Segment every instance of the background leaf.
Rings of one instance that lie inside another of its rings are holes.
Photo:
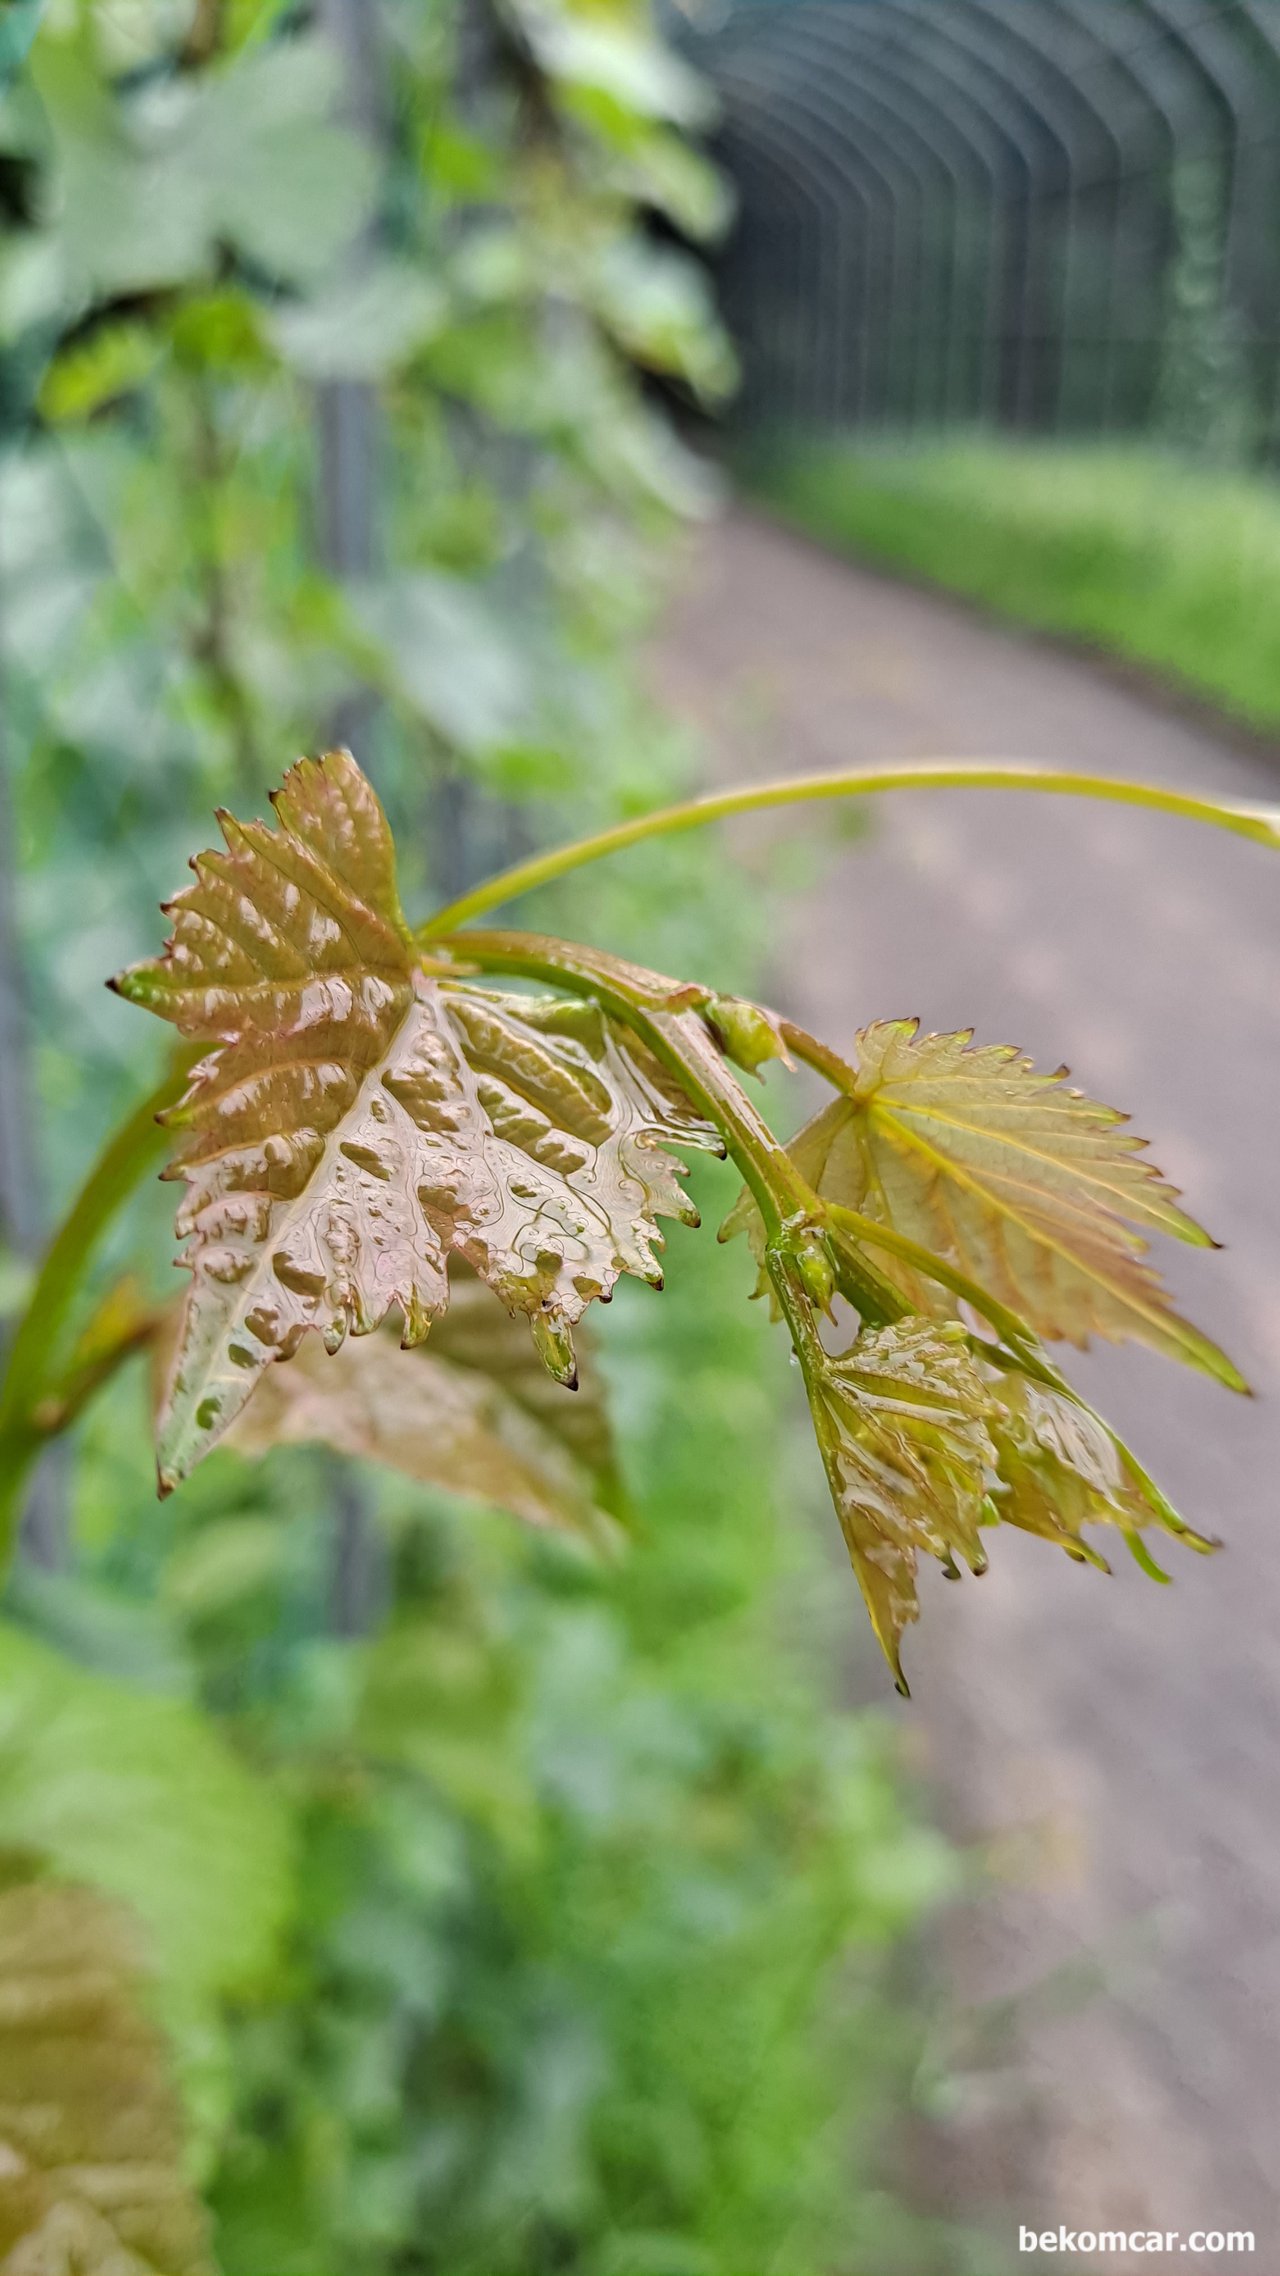
[[[357,238],[368,217],[376,179],[372,159],[358,138],[331,122],[340,82],[336,60],[322,41],[301,39],[248,51],[199,78],[160,79],[118,103],[99,79],[83,43],[50,28],[37,42],[31,67],[53,134],[60,216],[56,240],[68,285],[78,293],[131,293],[179,283],[201,269],[213,273],[219,243],[228,242],[283,282],[302,283],[324,274]]]
[[[89,1673],[9,1624],[0,1624],[0,1846],[32,1855],[60,1878],[87,1883],[121,1903],[137,1921],[158,2015],[174,2041],[188,2102],[206,2144],[212,2137],[231,2086],[220,2008],[226,1996],[251,1994],[269,1974],[293,1899],[291,1831],[283,1800],[239,1763],[222,1737],[190,1705]]]
[[[0,1887],[0,2270],[7,2276],[36,2276],[74,2270],[77,2276],[213,2276],[205,2217],[182,2169],[182,2132],[177,2097],[167,2071],[163,2045],[142,2004],[139,1970],[126,1928],[113,1907],[92,1891],[38,1882]]]
[[[333,1356],[311,1337],[288,1368],[270,1370],[228,1439],[233,1448],[250,1456],[281,1444],[317,1443],[383,1463],[424,1484],[510,1511],[536,1525],[565,1525],[593,1534],[608,1526],[605,1510],[614,1497],[612,1447],[602,1387],[594,1373],[581,1374],[575,1393],[550,1378],[521,1320],[513,1320],[482,1282],[452,1273],[449,1308],[408,1362],[388,1333],[349,1341]]]
[[[289,1897],[289,1843],[282,1809],[192,1708],[176,1700],[138,1692],[82,1670],[8,1624],[0,1624],[0,1844],[35,1850],[67,1878],[88,1881],[129,1905],[146,1925],[149,1951],[159,1972],[191,1993],[209,1997],[249,1987],[270,1963]]]

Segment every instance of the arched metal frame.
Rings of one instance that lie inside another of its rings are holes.
[[[957,384],[952,362],[962,340],[961,287],[966,186],[975,187],[982,202],[990,238],[1005,171],[1017,162],[1018,151],[995,111],[974,102],[962,87],[953,87],[950,104],[941,104],[929,88],[919,86],[896,65],[892,48],[884,44],[874,54],[860,53],[854,58],[831,35],[826,16],[809,9],[795,32],[807,62],[845,102],[874,106],[893,129],[904,130],[927,159],[932,155],[942,171],[950,199],[949,249],[945,277],[945,337],[951,352],[945,358],[940,402],[929,406],[918,367],[912,396],[917,408],[947,416]],[[952,115],[957,106],[966,115],[967,127]],[[982,279],[982,304],[988,299],[988,280]]]
[[[1171,364],[1185,348],[1175,311],[1186,224],[1178,186],[1198,166],[1219,189],[1196,256],[1218,281],[1218,304],[1197,316],[1225,342],[1217,363],[1241,393],[1243,426],[1265,455],[1280,455],[1280,0],[735,0],[718,30],[686,35],[694,59],[717,86],[722,107],[721,157],[739,182],[741,225],[724,261],[725,304],[743,342],[747,416],[902,426],[992,421],[1040,431],[1138,432],[1163,418]],[[799,325],[795,283],[800,265],[824,304]]]
[[[928,169],[936,169],[946,189],[951,177],[928,137],[919,134],[905,112],[888,105],[856,84],[834,93],[822,72],[807,70],[803,54],[788,54],[782,73],[775,68],[760,87],[749,72],[740,76],[735,89],[741,106],[763,105],[772,117],[790,122],[818,148],[830,147],[833,131],[838,133],[848,115],[857,122],[857,136],[848,153],[866,180],[884,192],[891,285],[885,339],[889,366],[895,362],[894,311],[904,307],[917,318],[923,263],[917,258],[909,281],[904,272],[902,245],[921,247],[929,205]],[[847,271],[842,262],[836,281],[836,323],[843,311]],[[865,398],[867,323],[861,345],[861,379]],[[912,311],[904,299],[908,288],[914,292],[917,304]],[[823,408],[839,416],[839,398]],[[863,277],[863,299],[869,298],[869,278]],[[892,367],[886,383],[893,387]],[[914,376],[906,396],[914,392]]]

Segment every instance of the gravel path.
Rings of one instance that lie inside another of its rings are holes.
[[[972,2073],[951,2133],[969,2199],[986,2197],[1013,2247],[1016,2221],[1075,2228],[1254,2229],[1258,2271],[1280,2271],[1280,1357],[1280,867],[1264,850],[1169,818],[1007,794],[918,793],[877,801],[872,843],[837,850],[774,953],[778,995],[837,1043],[865,1018],[918,1013],[927,1028],[975,1027],[980,1039],[1010,1041],[1123,1107],[1226,1252],[1172,1251],[1164,1262],[1183,1306],[1231,1350],[1261,1395],[1249,1403],[1137,1349],[1077,1361],[1073,1371],[1145,1455],[1194,1524],[1225,1535],[1228,1552],[1210,1561],[1174,1555],[1175,1587],[1157,1589],[1128,1565],[1110,1582],[1021,1537],[1000,1538],[984,1582],[927,1587],[923,1623],[907,1640],[914,1703],[900,1712],[920,1737],[953,1826],[990,1844],[1002,1894],[960,1935],[955,1967],[966,1999],[1014,2004]],[[958,607],[837,562],[765,522],[737,513],[702,540],[656,656],[662,693],[709,737],[720,774],[766,774],[941,754],[1035,758],[1257,798],[1280,797],[1280,764],[1238,748],[1080,661],[981,622]],[[1175,2253],[1105,2261],[1107,2270],[1237,2269],[1241,2260]],[[740,825],[755,835],[795,829],[785,814]]]

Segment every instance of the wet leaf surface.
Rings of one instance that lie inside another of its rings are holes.
[[[954,1573],[958,1555],[977,1573],[987,1567],[978,1527],[987,1510],[987,1481],[996,1459],[989,1426],[1000,1412],[957,1327],[912,1321],[860,1335],[846,1353],[811,1372],[808,1386],[815,1427],[835,1506],[872,1622],[900,1688],[906,1690],[899,1654],[903,1629],[919,1616],[915,1568],[920,1551],[933,1556]]]
[[[161,1487],[173,1487],[232,1422],[270,1361],[292,1357],[311,1328],[334,1350],[349,1331],[364,1336],[397,1310],[407,1345],[420,1341],[448,1303],[448,1257],[460,1254],[513,1311],[528,1315],[563,1377],[572,1377],[571,1325],[626,1272],[661,1284],[659,1213],[697,1221],[662,1141],[699,1135],[694,1119],[640,1049],[595,1004],[496,993],[424,971],[399,908],[391,837],[376,795],[348,753],[295,765],[275,799],[277,828],[220,817],[227,851],[197,857],[196,882],[170,904],[175,932],[163,957],[122,974],[116,988],[212,1047],[168,1121],[179,1137],[172,1174],[188,1186],[178,1219],[194,1281],[158,1434]]]
[[[1085,1525],[1105,1524],[1131,1538],[1156,1522],[1203,1551],[1217,1545],[1178,1522],[1163,1499],[1133,1470],[1097,1415],[1051,1388],[1023,1378],[1008,1377],[997,1390],[1004,1412],[995,1432],[1000,1480],[994,1496],[1000,1519],[1060,1545],[1074,1558],[1106,1566],[1104,1557],[1082,1538]]]

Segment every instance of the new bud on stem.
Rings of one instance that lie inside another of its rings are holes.
[[[810,1232],[802,1238],[794,1252],[797,1269],[806,1292],[815,1305],[830,1318],[832,1312],[832,1301],[836,1288],[836,1276],[826,1244],[820,1235]]]
[[[729,1059],[747,1072],[754,1073],[769,1060],[779,1058],[786,1064],[791,1064],[776,1021],[759,1006],[733,996],[713,996],[702,1008],[703,1016],[714,1038]]]

